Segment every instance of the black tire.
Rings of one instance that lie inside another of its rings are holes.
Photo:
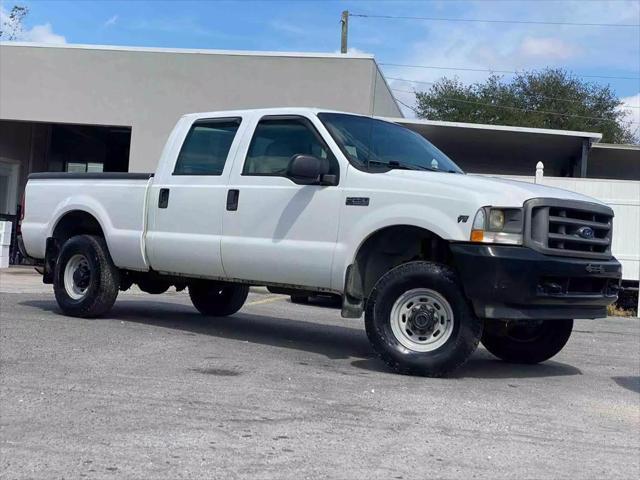
[[[193,283],[189,285],[189,295],[194,306],[201,314],[209,316],[226,316],[231,315],[240,310],[245,302],[249,292],[249,286],[238,284],[210,281],[203,281]]]
[[[368,338],[379,357],[397,373],[435,377],[439,377],[448,374],[464,364],[477,347],[482,334],[483,322],[474,315],[463,293],[454,271],[446,265],[421,261],[417,261],[404,264],[394,268],[381,277],[373,288],[367,301],[365,312],[365,325]],[[451,332],[447,341],[433,351],[423,352],[410,349],[401,343],[392,331],[391,315],[394,304],[403,294],[417,288],[430,289],[442,296],[448,303],[453,314]]]
[[[109,254],[107,245],[102,237],[90,235],[79,235],[69,239],[63,244],[54,269],[54,281],[53,285],[56,300],[63,313],[70,316],[87,318],[100,316],[108,312],[113,305],[118,295],[120,282],[120,272],[114,264]],[[83,263],[84,272],[88,271],[85,276],[82,284],[84,291],[81,298],[74,298],[65,287],[65,271],[70,260],[80,255],[87,261]]]
[[[308,304],[309,302],[309,296],[305,295],[291,295],[290,298],[291,303],[298,304]]]
[[[494,321],[485,328],[481,342],[489,352],[502,360],[513,363],[533,364],[542,362],[551,358],[561,351],[569,339],[573,328],[573,320],[560,319],[556,320],[541,320],[530,322],[509,322],[509,323]]]

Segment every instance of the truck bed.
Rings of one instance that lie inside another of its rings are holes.
[[[79,210],[93,215],[100,223],[112,257],[116,266],[137,270],[147,270],[142,240],[145,223],[145,211],[147,188],[152,173],[80,173],[46,172],[31,174],[25,191],[26,215],[22,223],[22,232],[26,250],[33,258],[45,258],[46,239],[52,236],[59,221],[66,215]]]

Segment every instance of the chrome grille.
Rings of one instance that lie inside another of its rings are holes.
[[[611,258],[611,242],[613,211],[608,207],[597,204],[586,202],[552,199],[535,199],[525,202],[525,244],[545,254],[600,259]]]

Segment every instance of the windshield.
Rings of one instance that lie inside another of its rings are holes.
[[[326,127],[345,155],[353,165],[361,169],[373,172],[387,171],[395,168],[415,170],[426,170],[456,173],[463,173],[461,169],[450,159],[422,136],[402,126],[373,118],[354,115],[334,113],[321,113],[317,115]]]

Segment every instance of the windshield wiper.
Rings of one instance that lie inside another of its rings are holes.
[[[435,169],[420,165],[402,163],[397,161],[390,161],[388,164],[389,168],[394,168],[410,170],[418,170],[433,171],[437,171],[437,169]]]
[[[447,173],[461,173],[452,169],[444,170],[436,168],[413,164],[408,164],[402,163],[395,161],[391,161],[386,164],[389,168],[401,169],[412,170],[417,170],[438,172]]]
[[[441,170],[431,168],[424,166],[420,165],[403,163],[396,161],[385,162],[373,160],[369,160],[369,163],[375,164],[392,169],[412,170],[421,171],[439,171]]]

